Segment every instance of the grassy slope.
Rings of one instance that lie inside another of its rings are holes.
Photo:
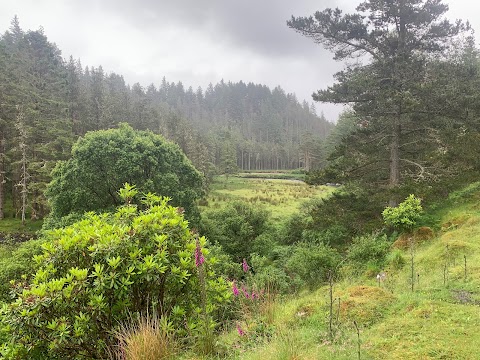
[[[227,359],[357,359],[357,334],[352,322],[357,321],[360,327],[361,349],[361,359],[480,359],[480,323],[480,191],[475,191],[436,211],[433,215],[439,224],[436,237],[417,246],[415,250],[415,292],[410,291],[410,250],[402,250],[406,264],[401,270],[387,269],[387,280],[379,287],[374,277],[364,275],[347,279],[335,284],[333,297],[342,299],[334,307],[334,320],[335,338],[331,340],[328,334],[328,286],[311,293],[300,294],[297,298],[274,302],[274,317],[265,325],[273,329],[268,337],[258,333],[258,324],[265,320],[264,314],[258,313],[241,324],[247,331],[247,336],[239,337],[234,329],[221,338],[227,349]],[[464,255],[467,260],[467,279],[464,278]]]

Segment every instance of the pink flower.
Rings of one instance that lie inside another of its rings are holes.
[[[244,257],[242,264],[243,270],[246,274],[248,272],[250,268],[245,258]]]
[[[245,334],[244,330],[241,328],[239,324],[237,324],[236,327],[237,331],[239,335],[240,336],[244,336]]]
[[[198,237],[196,241],[195,256],[195,265],[196,267],[200,267],[205,261],[205,259],[202,253],[200,244],[198,239]]]
[[[232,290],[235,297],[239,295],[239,290],[236,285],[235,282],[236,281],[233,281],[232,286]]]
[[[242,291],[246,299],[247,297],[247,300],[250,296],[248,292],[245,287],[242,287]]]

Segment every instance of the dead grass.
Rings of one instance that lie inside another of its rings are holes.
[[[389,306],[395,298],[391,293],[379,287],[369,286],[354,286],[347,289],[341,296],[340,313],[342,321],[349,323],[355,321],[363,326],[368,326],[382,319]]]
[[[409,248],[411,239],[415,240],[415,245],[419,245],[432,239],[435,237],[435,232],[429,227],[420,227],[413,232],[413,234],[401,234],[396,241],[392,245],[393,248],[405,250]]]

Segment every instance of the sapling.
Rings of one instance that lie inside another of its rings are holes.
[[[356,329],[357,335],[357,350],[358,360],[361,360],[361,344],[360,333],[358,325],[356,321],[353,322]]]
[[[334,303],[333,294],[333,275],[331,270],[329,270],[329,276],[328,274],[329,282],[329,331],[329,335],[331,340],[333,340],[333,329],[332,325],[333,321],[333,301]]]
[[[341,300],[340,297],[337,298],[338,302],[337,314],[336,321],[338,325],[339,323],[340,307]]]
[[[421,199],[418,198],[411,194],[401,203],[396,207],[386,207],[382,213],[383,218],[385,223],[398,231],[411,234],[421,216],[423,210],[421,204]],[[411,271],[411,290],[414,291],[414,284],[415,280],[414,276],[415,272],[414,265],[415,245],[413,235],[410,239]]]
[[[445,261],[443,271],[443,281],[445,287],[448,279],[448,270],[447,261]]]
[[[415,253],[414,240],[413,238],[410,238],[410,246],[411,264],[411,290],[413,293],[414,289],[414,285],[415,281],[414,277],[415,267],[414,257]]]

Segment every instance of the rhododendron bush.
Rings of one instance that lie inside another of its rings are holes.
[[[43,254],[36,256],[37,271],[22,282],[13,283],[14,300],[3,308],[2,314],[10,342],[3,345],[2,354],[5,358],[51,358],[65,359],[88,358],[108,358],[108,352],[115,346],[114,330],[124,323],[139,315],[159,313],[168,331],[180,338],[193,338],[200,327],[206,311],[210,319],[218,319],[217,315],[231,297],[231,284],[216,276],[209,265],[215,261],[205,246],[205,239],[190,230],[181,210],[168,205],[168,199],[147,194],[140,205],[129,204],[136,192],[133,186],[127,186],[119,192],[126,204],[112,214],[87,214],[84,219],[68,227],[51,231],[46,236],[47,240],[43,246]],[[200,284],[197,266],[201,258],[204,284]]]

